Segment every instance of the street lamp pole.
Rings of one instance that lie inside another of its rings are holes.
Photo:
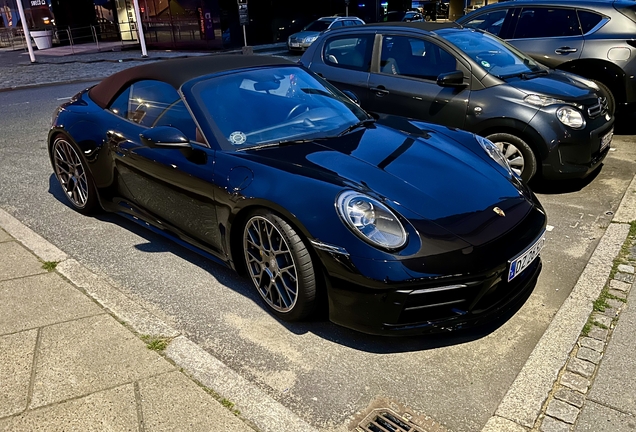
[[[36,60],[31,41],[31,37],[26,20],[22,0],[18,0],[16,1],[22,25],[27,46],[31,62],[35,64]]]
[[[137,30],[142,52],[142,57],[148,57],[145,41],[145,37],[143,31],[142,21],[141,17],[139,4],[138,0],[133,0],[137,24]]]

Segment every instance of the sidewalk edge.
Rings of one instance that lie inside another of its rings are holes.
[[[543,335],[492,416],[481,431],[492,432],[508,431],[513,424],[521,431],[531,429],[535,423],[560,371],[563,367],[593,309],[593,302],[597,299],[606,283],[609,276],[615,259],[628,236],[630,227],[628,223],[636,218],[636,175],[630,183],[622,199],[614,218],[603,235],[572,291],[557,312]]]
[[[190,377],[221,395],[236,402],[235,408],[241,411],[241,418],[252,424],[264,432],[277,432],[287,429],[289,425],[293,425],[295,429],[309,432],[318,431],[289,409],[183,335],[126,296],[121,290],[79,263],[0,207],[0,227],[43,261],[57,262],[56,271],[91,298],[138,333],[174,338],[164,352],[165,356],[179,367]]]

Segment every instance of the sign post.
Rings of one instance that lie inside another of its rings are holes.
[[[145,41],[145,37],[143,31],[143,27],[141,19],[140,9],[138,0],[133,1],[134,5],[135,13],[137,23],[137,27],[138,35],[141,47],[142,57],[148,57]]]
[[[346,9],[345,16],[348,17],[349,15],[349,6],[350,0],[345,0]]]
[[[246,27],[249,23],[249,19],[248,8],[247,0],[237,0],[238,4],[239,20],[241,26],[243,30],[244,42],[243,52],[246,53],[248,51],[246,35]]]
[[[31,63],[35,63],[36,61],[31,41],[31,37],[26,19],[22,2],[22,0],[18,0],[16,1],[21,21],[28,50]]]

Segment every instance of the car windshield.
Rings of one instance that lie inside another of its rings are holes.
[[[487,33],[471,30],[462,30],[458,31],[440,32],[441,36],[454,45],[479,64],[489,73],[500,78],[507,78],[524,74],[532,73],[543,70],[534,60],[519,51],[507,43]]]
[[[311,23],[304,28],[304,31],[310,31],[321,32],[328,29],[328,28],[332,21],[328,20],[318,20]]]
[[[297,66],[288,66],[246,70],[205,79],[193,85],[191,92],[196,102],[211,123],[216,126],[216,132],[232,146],[223,146],[239,150],[261,145],[308,139],[318,139],[337,135],[360,122],[369,118],[367,114],[349,99],[329,84],[321,82],[309,73]]]

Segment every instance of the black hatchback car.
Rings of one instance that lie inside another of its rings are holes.
[[[636,103],[636,5],[635,1],[561,0],[519,0],[512,2],[500,3],[486,6],[458,19],[457,22],[467,27],[483,29],[504,39],[536,60],[550,67],[571,72],[599,82],[601,87],[605,86],[609,88],[611,111],[615,106],[632,105]]]
[[[498,146],[515,172],[527,181],[537,173],[547,178],[582,178],[598,168],[608,152],[612,138],[614,118],[603,92],[592,82],[576,75],[547,68],[500,39],[484,31],[464,28],[456,24],[410,23],[391,23],[370,25],[328,32],[321,36],[301,58],[300,62],[341,89],[352,91],[365,110],[415,118],[473,132],[488,138]]]

